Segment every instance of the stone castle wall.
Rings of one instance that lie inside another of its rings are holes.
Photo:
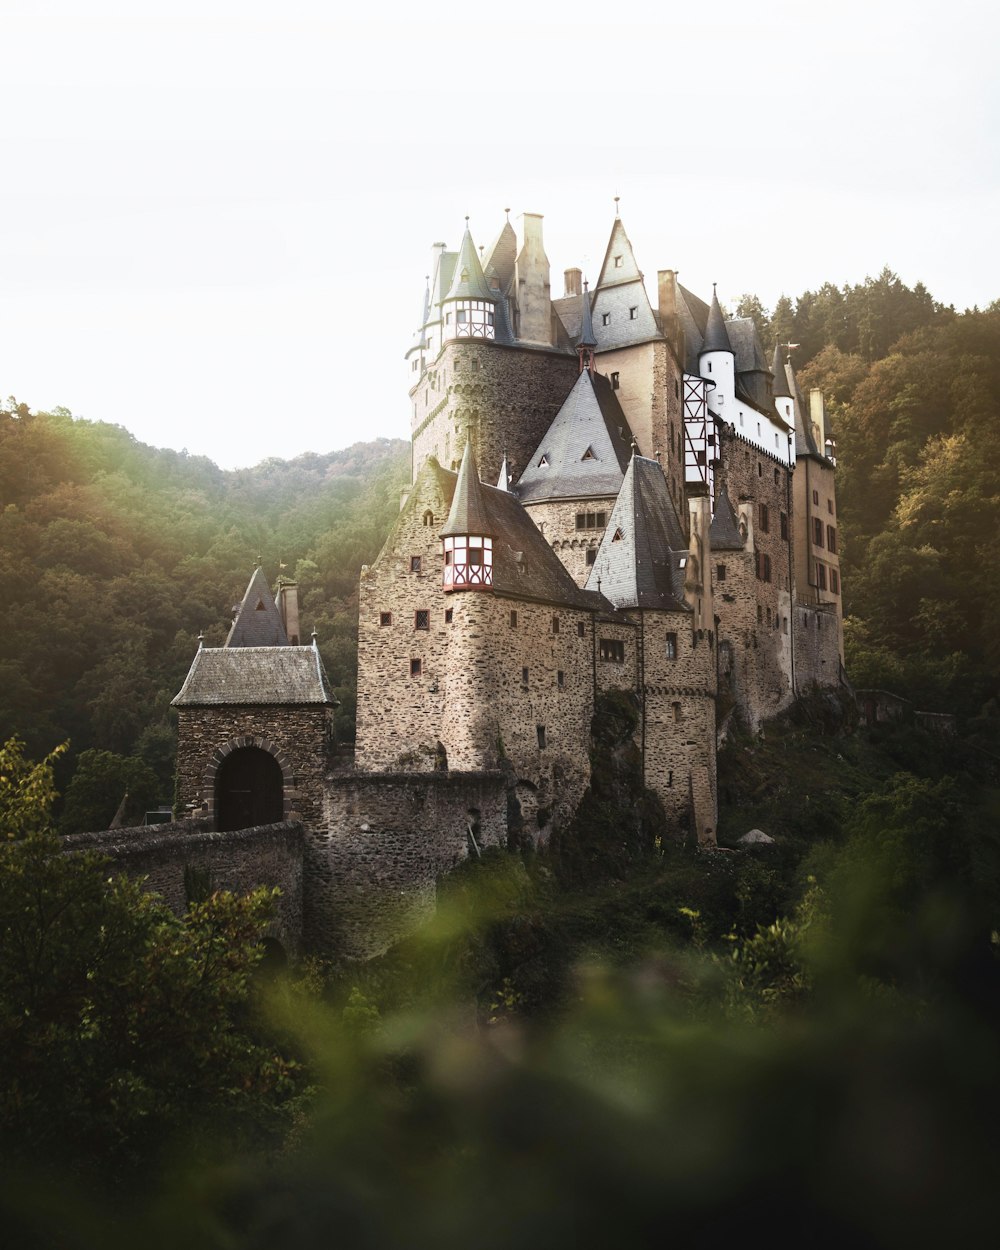
[[[351,958],[368,958],[380,953],[435,913],[437,879],[476,851],[472,838],[480,850],[506,844],[507,796],[503,774],[347,775],[328,778],[324,795],[322,820],[307,840],[305,865],[306,937],[311,949],[332,950]]]
[[[813,685],[834,686],[839,684],[841,663],[839,624],[839,615],[834,605],[815,607],[799,603],[794,608],[795,674],[797,692],[804,693]]]
[[[614,496],[581,500],[556,501],[525,505],[526,510],[579,586],[585,586],[593,566],[587,562],[587,551],[596,552],[599,547],[616,500]],[[605,526],[579,530],[576,527],[576,516],[580,512],[597,514],[602,511],[605,515]]]
[[[473,447],[483,480],[495,485],[505,452],[515,473],[520,475],[576,381],[579,370],[577,357],[551,351],[501,345],[485,341],[447,342],[411,394],[414,475],[429,456],[434,456],[443,467],[458,470],[469,429],[473,431]]]
[[[117,870],[130,877],[143,879],[144,888],[159,895],[176,914],[183,914],[188,904],[184,869],[195,869],[204,876],[210,889],[245,894],[260,886],[280,888],[269,933],[281,943],[292,958],[301,952],[303,932],[303,829],[300,823],[284,823],[222,833],[212,831],[210,821],[200,820],[173,824],[120,829],[68,836],[62,840],[65,851],[95,851],[110,856]]]

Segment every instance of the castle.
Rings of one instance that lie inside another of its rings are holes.
[[[592,291],[578,268],[566,271],[563,296],[553,299],[540,215],[524,213],[517,232],[507,220],[490,247],[478,250],[467,225],[457,252],[436,243],[419,326],[407,356],[412,412],[412,481],[391,534],[360,582],[357,742],[350,767],[336,766],[329,729],[333,698],[315,643],[301,644],[294,584],[281,582],[275,599],[260,568],[255,571],[224,648],[200,649],[179,696],[179,802],[207,812],[225,830],[298,816],[307,828],[305,906],[310,939],[358,954],[381,948],[433,902],[435,877],[465,855],[506,840],[513,823],[540,841],[568,822],[587,790],[594,702],[604,690],[631,691],[638,708],[637,740],[646,786],[658,796],[677,834],[713,846],[717,821],[715,744],[734,714],[754,728],[813,685],[836,686],[844,673],[833,445],[819,391],[804,399],[781,344],[769,361],[751,320],[725,317],[715,293],[708,304],[680,285],[672,269],[658,272],[654,307],[619,216]]]

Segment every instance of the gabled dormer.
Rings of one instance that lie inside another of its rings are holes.
[[[492,589],[493,582],[493,534],[484,500],[477,467],[470,440],[466,445],[448,518],[441,534],[444,559],[443,572],[443,587],[445,591]]]
[[[491,287],[485,275],[467,224],[456,262],[451,285],[441,304],[443,341],[458,338],[474,338],[491,340],[495,338],[496,306],[500,290]]]

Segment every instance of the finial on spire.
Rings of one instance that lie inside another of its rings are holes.
[[[311,634],[311,638],[314,646],[316,645],[318,637],[318,633],[314,625]]]
[[[204,644],[204,632],[200,631],[197,637],[198,645],[198,649],[201,650]]]
[[[620,215],[619,204],[620,200],[620,196],[616,193],[614,197],[615,209],[615,214],[617,219]]]
[[[510,207],[506,207],[504,210],[506,216],[509,223],[509,214],[511,210]]]
[[[467,225],[470,219],[470,217],[467,213],[465,216],[465,221]]]

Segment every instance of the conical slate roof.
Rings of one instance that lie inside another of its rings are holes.
[[[482,265],[467,225],[454,269],[454,276],[451,286],[445,299],[475,299],[496,302],[497,292],[490,288],[484,274]]]
[[[506,452],[503,457],[496,489],[509,492],[511,489],[511,476]]]
[[[589,347],[593,348],[597,346],[597,342],[594,332],[592,318],[590,297],[587,282],[584,281],[581,297],[581,319],[580,332],[575,345],[579,347]]]
[[[778,398],[786,397],[792,399],[792,393],[789,387],[785,368],[785,364],[781,350],[781,344],[776,343],[774,351],[772,366],[772,372],[774,376],[773,391],[773,397]]]
[[[444,527],[441,532],[441,537],[461,535],[494,536],[483,499],[483,492],[470,438],[466,444],[448,517]]]
[[[689,609],[683,598],[684,568],[688,554],[685,540],[661,467],[657,461],[633,455],[585,589],[598,590],[617,607],[685,611]]]
[[[733,351],[720,305],[717,296],[715,286],[713,283],[713,295],[706,326],[703,344],[701,349],[702,353],[714,351]]]
[[[499,282],[501,291],[505,293],[509,290],[513,277],[516,263],[517,249],[516,235],[508,219],[501,229],[497,237],[486,251],[484,258],[484,270],[492,265],[496,272]]]
[[[224,647],[288,647],[288,640],[284,626],[262,568],[258,566],[252,576],[225,643]]]
[[[737,518],[727,490],[720,488],[717,495],[715,511],[710,528],[710,546],[712,551],[743,550],[746,542],[741,535]]]
[[[523,504],[558,499],[608,497],[618,495],[630,457],[631,433],[614,391],[606,379],[585,369],[581,373],[518,481],[515,492]]]

